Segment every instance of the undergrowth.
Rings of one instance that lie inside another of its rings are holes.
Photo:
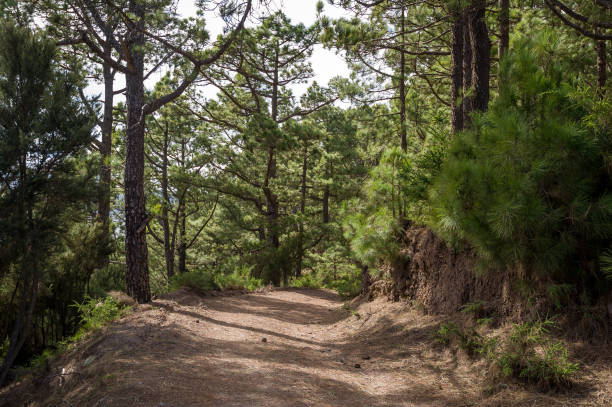
[[[529,384],[534,384],[544,388],[559,388],[571,386],[571,379],[579,370],[578,364],[570,362],[568,351],[562,343],[553,339],[549,331],[557,325],[554,321],[547,319],[542,321],[528,322],[514,325],[509,335],[505,338],[498,338],[479,333],[477,328],[464,328],[452,322],[442,323],[434,335],[434,339],[439,343],[446,346],[455,345],[471,356],[478,356],[485,357],[500,374],[494,379],[513,378]]]
[[[310,273],[301,275],[301,276],[296,278],[291,282],[291,286],[299,288],[309,288],[318,289],[323,287],[324,283],[323,279],[314,273]]]
[[[120,318],[129,312],[130,307],[119,303],[112,297],[108,296],[103,298],[93,298],[87,297],[83,303],[76,303],[73,305],[78,311],[81,317],[81,326],[75,334],[57,343],[51,348],[47,348],[40,354],[31,359],[29,364],[31,369],[39,369],[47,365],[49,361],[64,352],[91,332],[99,330],[111,322]]]
[[[310,272],[292,280],[290,285],[293,287],[318,289],[324,287],[335,291],[344,299],[350,299],[359,295],[361,288],[361,279],[359,271],[349,270],[335,275],[335,277],[328,273],[327,275],[323,276],[321,274],[314,272]]]
[[[229,273],[214,273],[209,270],[196,270],[179,274],[173,276],[170,282],[170,289],[175,290],[184,287],[190,288],[198,291],[221,290],[246,290],[253,291],[259,288],[263,285],[263,280],[252,276],[252,267],[242,265],[235,268]]]

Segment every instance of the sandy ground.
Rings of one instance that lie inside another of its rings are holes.
[[[348,311],[335,293],[321,290],[289,289],[259,294],[205,297],[183,290],[144,306],[56,360],[45,374],[0,391],[0,406],[121,406],[138,407],[237,406],[281,406],[286,407],[331,406],[612,406],[612,361],[608,352],[591,363],[575,388],[564,394],[544,394],[513,385],[501,387],[495,394],[485,396],[482,389],[488,373],[485,364],[433,345],[432,334],[441,321],[440,317],[425,316],[403,304],[391,304],[381,300],[352,305],[357,311]]]

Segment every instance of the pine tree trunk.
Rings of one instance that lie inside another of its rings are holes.
[[[465,128],[469,127],[471,122],[470,115],[473,110],[474,100],[472,85],[472,58],[473,60],[471,41],[469,30],[469,10],[465,9],[463,13],[463,59],[462,63],[463,91],[463,101],[462,105],[463,127]]]
[[[186,265],[187,248],[186,225],[186,209],[184,204],[179,203],[180,208],[179,223],[179,235],[178,258],[178,270],[179,274],[187,272]]]
[[[324,224],[330,223],[329,205],[330,193],[330,189],[328,184],[326,183],[323,190],[322,207],[322,220]],[[327,181],[329,178],[331,173],[330,168],[329,162],[326,162],[325,167],[325,180]],[[328,138],[325,148],[326,153],[329,154],[329,140]]]
[[[298,257],[297,261],[296,272],[295,273],[296,277],[300,277],[302,273],[303,259],[304,249],[303,251],[304,224],[303,220],[305,215],[306,195],[307,187],[306,185],[307,181],[307,155],[308,153],[306,141],[304,141],[303,152],[302,174],[301,179],[301,188],[300,211],[301,216],[299,224],[297,253]]]
[[[463,64],[464,42],[464,28],[465,22],[461,12],[457,12],[454,19],[451,31],[451,118],[452,132],[457,133],[463,129],[463,103],[461,102],[463,86]]]
[[[100,192],[98,200],[98,216],[103,228],[103,239],[108,242],[110,239],[110,208],[111,186],[111,163],[113,116],[113,109],[114,91],[113,87],[114,75],[110,66],[106,62],[103,66],[104,92],[104,106],[101,130],[100,165]],[[109,41],[106,42],[104,52],[110,58],[112,51],[112,47]],[[110,262],[107,254],[101,259],[100,268],[105,266]]]
[[[360,289],[361,294],[366,294],[368,291],[371,284],[371,279],[369,273],[369,269],[367,265],[362,265],[361,268],[361,291]]]
[[[602,40],[597,41],[597,62],[598,78],[597,83],[599,91],[603,93],[604,88],[607,80],[607,63],[606,46],[606,42]]]
[[[509,39],[510,21],[509,17],[510,1],[508,0],[499,0],[499,16],[498,20],[499,28],[498,53],[498,57],[501,62],[502,58],[507,52],[509,48]]]
[[[266,210],[268,221],[268,230],[267,235],[270,246],[273,250],[275,255],[279,255],[280,242],[278,226],[279,208],[277,199],[270,185],[277,176],[276,171],[275,140],[268,148],[268,160],[266,174],[263,189],[266,201]],[[274,80],[272,85],[271,108],[271,113],[272,119],[276,124],[278,115],[278,89],[279,83],[278,60],[278,56],[276,56],[274,67]],[[271,274],[271,282],[276,286],[280,286],[281,276],[281,270],[274,270]],[[282,274],[285,283],[287,279],[286,267],[283,267]]]
[[[126,158],[124,182],[125,194],[126,235],[125,239],[126,251],[126,279],[127,293],[139,303],[146,303],[151,301],[149,281],[147,243],[146,239],[146,228],[147,216],[145,206],[144,181],[144,146],[145,124],[143,113],[144,99],[144,85],[143,81],[144,63],[144,35],[139,29],[132,29],[127,36],[127,52],[126,59],[130,72],[125,74],[126,86],[127,126]],[[140,29],[144,29],[144,9],[138,0],[131,0],[129,4],[129,10],[135,17]]]
[[[161,174],[162,177],[161,184],[163,203],[162,210],[162,217],[161,221],[163,230],[164,250],[167,274],[168,280],[174,276],[174,251],[170,228],[169,213],[170,199],[168,189],[168,168],[169,164],[168,155],[169,140],[168,123],[165,123],[162,157]]]
[[[481,111],[486,111],[488,107],[490,89],[489,85],[490,75],[490,54],[491,44],[485,19],[486,5],[486,0],[474,0],[472,8],[470,13],[469,26],[472,60],[472,85],[474,89],[474,110]]]
[[[400,134],[402,151],[407,152],[407,136],[406,113],[406,90],[405,85],[406,77],[406,60],[404,50],[405,20],[405,11],[402,4],[401,21],[401,39],[400,64],[399,87],[400,120]]]

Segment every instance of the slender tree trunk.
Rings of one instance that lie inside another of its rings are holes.
[[[463,59],[462,63],[463,91],[462,115],[463,117],[463,128],[469,127],[471,122],[470,115],[473,110],[474,100],[474,96],[472,86],[472,59],[473,59],[471,42],[469,30],[469,9],[465,9],[463,13]]]
[[[599,91],[603,94],[607,79],[607,63],[606,46],[606,42],[602,40],[597,41],[597,63],[598,77],[597,84]]]
[[[268,160],[265,180],[263,186],[263,190],[266,200],[266,212],[268,220],[268,230],[267,235],[270,246],[274,251],[275,255],[279,254],[280,241],[278,228],[279,208],[277,198],[270,185],[276,177],[276,163],[275,150],[276,144],[273,140],[268,148]],[[272,119],[276,124],[278,115],[278,61],[276,58],[274,68],[274,80],[272,85],[271,112]],[[280,285],[281,275],[281,270],[273,270],[271,274],[271,282],[276,286]],[[283,281],[287,284],[287,274],[286,267],[283,267],[282,274]]]
[[[179,273],[184,273],[187,271],[186,267],[187,247],[186,220],[187,216],[186,209],[187,191],[184,191],[181,195],[178,203],[179,211],[179,244],[178,248],[179,266]],[[184,138],[181,141],[181,166],[185,169],[186,164],[185,160],[186,156],[186,142]]]
[[[103,64],[104,91],[104,109],[101,129],[100,168],[100,176],[101,186],[98,205],[98,215],[104,231],[104,240],[110,241],[110,206],[111,184],[111,163],[110,165],[112,146],[113,112],[113,107],[114,91],[113,87],[114,75],[111,68],[108,64]],[[108,40],[104,52],[110,57],[112,50],[112,46]],[[106,254],[101,262],[100,266],[106,266],[109,260]]]
[[[401,39],[400,64],[399,87],[400,120],[400,129],[401,145],[402,151],[407,152],[407,136],[406,113],[406,91],[405,87],[406,75],[406,60],[404,50],[405,20],[405,11],[402,4],[401,21]]]
[[[498,53],[498,57],[500,61],[507,52],[509,48],[509,39],[510,21],[509,16],[510,4],[510,0],[499,0],[499,16],[498,20],[499,28]]]
[[[451,110],[451,124],[453,133],[457,133],[463,129],[463,104],[461,100],[463,87],[463,64],[464,42],[464,18],[462,12],[457,12],[454,19],[451,31],[451,101],[452,105]]]
[[[323,190],[322,209],[322,220],[324,224],[330,223],[329,205],[330,193],[330,189],[328,184],[326,183]],[[325,162],[325,180],[327,181],[329,178],[331,173],[330,168],[329,162]],[[325,147],[326,153],[329,154],[329,140],[328,140]]]
[[[163,202],[162,211],[162,217],[161,221],[163,230],[164,250],[167,274],[168,279],[172,278],[174,274],[174,249],[171,234],[169,216],[169,211],[170,201],[168,189],[168,171],[169,163],[168,156],[169,140],[168,123],[166,121],[165,123],[162,155],[161,176],[161,185]]]
[[[178,270],[179,274],[185,273],[187,271],[186,266],[187,249],[186,234],[186,210],[183,204],[180,210],[179,223],[179,235],[178,258]]]
[[[300,213],[301,217],[300,218],[298,236],[298,244],[297,253],[298,257],[296,271],[296,277],[301,276],[302,272],[304,249],[303,251],[304,225],[304,221],[306,201],[306,193],[307,189],[306,185],[307,181],[307,158],[308,152],[306,140],[304,140],[303,151],[302,149],[303,157],[301,183]]]
[[[140,30],[144,29],[144,9],[139,0],[131,0],[129,4],[129,10],[133,15],[136,22],[140,27],[130,30],[126,39],[127,49],[126,59],[130,72],[125,74],[126,86],[127,124],[126,160],[124,181],[125,193],[126,234],[125,240],[126,250],[126,279],[127,293],[140,303],[146,303],[151,301],[149,281],[147,242],[146,241],[146,229],[147,217],[145,205],[144,182],[144,148],[145,122],[143,114],[144,98],[144,58],[143,51],[145,43],[144,35]]]
[[[361,294],[363,295],[367,293],[371,284],[371,277],[370,279],[369,269],[367,265],[362,265],[361,268]]]
[[[490,88],[489,84],[490,76],[490,54],[491,44],[485,19],[486,7],[486,0],[474,0],[470,15],[469,24],[469,28],[472,58],[472,84],[474,91],[474,110],[482,111],[486,111],[488,107]]]

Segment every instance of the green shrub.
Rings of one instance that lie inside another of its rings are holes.
[[[81,317],[81,322],[82,324],[74,339],[77,339],[87,332],[98,329],[119,318],[125,315],[129,308],[119,303],[112,297],[108,296],[102,299],[98,299],[87,297],[83,303],[77,303],[73,305],[78,311]]]
[[[377,166],[373,168],[363,188],[363,198],[353,200],[344,206],[344,224],[345,238],[350,242],[351,250],[361,263],[375,267],[382,261],[394,262],[398,260],[401,241],[398,237],[402,233],[403,221],[407,219],[417,222],[423,222],[429,215],[429,204],[427,200],[427,192],[435,177],[439,172],[445,152],[446,140],[443,136],[430,135],[422,145],[415,146],[407,153],[398,148],[392,148],[384,151]]]
[[[174,275],[170,281],[170,289],[175,290],[184,287],[190,288],[199,291],[204,291],[216,289],[215,278],[212,273],[206,270],[195,270],[193,271],[187,272]]]
[[[71,345],[83,338],[87,333],[101,328],[113,321],[120,318],[129,312],[130,307],[121,304],[111,297],[108,296],[103,298],[95,298],[87,297],[83,303],[76,303],[72,306],[79,312],[81,319],[81,327],[74,335],[56,343],[51,347],[46,349],[41,353],[33,357],[29,363],[29,367],[35,370],[45,367],[50,360],[69,349]]]
[[[433,227],[448,240],[456,242],[467,241],[477,250],[483,271],[493,266],[524,265],[528,271],[551,277],[557,282],[587,281],[593,274],[584,267],[595,262],[612,237],[612,195],[610,191],[610,167],[607,163],[612,149],[612,139],[609,127],[610,103],[601,101],[602,108],[592,105],[601,98],[586,94],[566,80],[562,67],[556,62],[554,44],[546,39],[539,42],[524,40],[502,61],[499,95],[486,113],[474,116],[472,129],[456,135],[452,140],[446,159],[431,191],[430,201],[434,207]],[[593,288],[604,287],[598,283],[591,284]]]
[[[442,345],[450,345],[450,344],[456,336],[456,334],[459,328],[456,324],[452,322],[442,323],[439,328],[434,334],[435,341]]]
[[[347,299],[353,298],[360,294],[361,290],[361,276],[359,270],[353,270],[355,271],[348,272],[341,275],[335,280],[329,281],[326,285],[327,287],[336,291],[342,298]]]
[[[578,364],[570,362],[567,349],[560,342],[552,340],[549,335],[549,329],[556,325],[551,320],[516,324],[501,350],[496,356],[495,360],[504,376],[518,378],[524,381],[548,387],[561,387],[569,384],[571,376],[578,371]]]
[[[214,284],[222,290],[246,290],[253,291],[261,287],[263,283],[262,279],[256,278],[252,276],[252,266],[242,265],[234,269],[232,273],[226,274],[219,273],[214,276]]]
[[[449,345],[452,343],[456,343],[458,347],[465,351],[469,356],[482,355],[486,356],[492,354],[496,345],[496,340],[493,338],[488,338],[479,334],[474,328],[469,328],[465,329],[452,322],[442,323],[434,335],[434,339],[440,344],[445,345]]]
[[[474,328],[463,328],[452,322],[442,323],[434,335],[435,342],[447,346],[454,344],[471,356],[482,356],[498,367],[503,377],[508,377],[545,387],[560,387],[569,385],[572,375],[578,371],[578,364],[570,362],[567,349],[559,342],[550,338],[550,329],[556,325],[550,320],[527,323],[515,324],[508,338],[502,339],[479,334]]]
[[[304,288],[312,288],[317,289],[323,287],[323,282],[322,278],[312,271],[311,273],[305,274],[295,279],[291,282],[291,286],[295,287]]]

